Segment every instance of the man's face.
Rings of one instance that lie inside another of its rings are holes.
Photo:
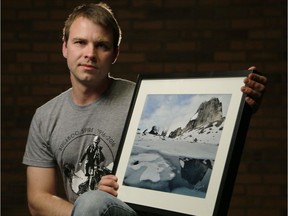
[[[67,63],[70,70],[72,84],[81,84],[87,86],[94,86],[106,79],[112,65],[116,59],[118,55],[118,48],[116,51],[113,46],[113,37],[112,32],[108,30],[100,25],[95,24],[87,18],[82,17],[78,17],[72,24],[70,28],[69,38],[67,42],[63,42],[62,52],[64,57],[67,59]]]

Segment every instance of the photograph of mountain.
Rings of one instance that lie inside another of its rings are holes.
[[[231,94],[149,94],[146,98],[141,117],[135,136],[134,142],[122,185],[184,195],[202,198],[205,198],[209,185],[209,183],[220,140],[231,98]]]

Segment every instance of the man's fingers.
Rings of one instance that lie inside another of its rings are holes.
[[[266,77],[255,73],[250,73],[248,76],[248,78],[263,85],[266,85],[268,80],[267,79]]]
[[[112,187],[104,185],[98,185],[98,189],[105,192],[110,194],[114,196],[118,196],[118,194],[117,190],[116,190]]]

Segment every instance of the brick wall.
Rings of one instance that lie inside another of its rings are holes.
[[[286,1],[258,0],[248,1],[244,0],[224,0],[220,1],[206,0],[183,0],[179,1],[165,0],[143,1],[122,0],[109,2],[123,30],[123,37],[121,52],[112,74],[135,81],[138,73],[212,71],[220,71],[245,69],[255,64],[270,80],[261,109],[253,117],[241,161],[228,215],[239,216],[269,215],[278,216],[286,216],[287,138],[287,62]],[[74,7],[83,1],[53,0],[7,0],[2,2],[2,36],[1,111],[2,140],[1,149],[1,206],[3,215],[28,215],[26,204],[25,168],[21,163],[30,121],[36,108],[70,86],[68,72],[61,50],[61,31],[64,20]]]

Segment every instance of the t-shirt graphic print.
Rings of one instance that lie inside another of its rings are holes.
[[[75,194],[80,195],[88,191],[97,189],[97,186],[102,176],[112,173],[113,163],[115,156],[110,146],[114,142],[110,139],[104,139],[108,137],[103,136],[103,138],[99,135],[92,133],[83,133],[85,134],[80,134],[69,141],[62,150],[62,159],[65,158],[65,161],[61,162],[63,173],[62,173],[66,186],[66,190],[71,190],[71,191],[67,191],[70,196],[72,191]],[[79,152],[75,151],[77,145],[79,150]]]

